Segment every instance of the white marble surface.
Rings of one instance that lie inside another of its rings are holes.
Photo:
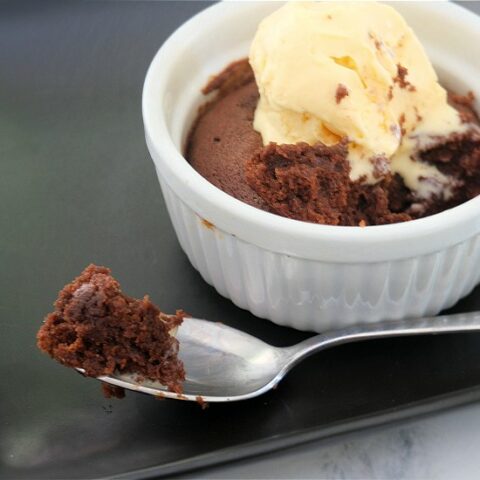
[[[182,476],[183,479],[329,479],[367,479],[410,480],[414,479],[457,480],[477,480],[480,476],[480,403],[470,405],[415,419],[372,429],[365,430],[311,443],[282,451],[205,470]]]

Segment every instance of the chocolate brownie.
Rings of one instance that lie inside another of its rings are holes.
[[[234,62],[210,81],[202,92],[207,93],[217,92],[216,97],[201,108],[188,137],[185,157],[197,171],[214,185],[238,199],[255,207],[290,218],[322,224],[352,226],[375,225],[405,221],[433,214],[467,201],[480,193],[480,135],[473,131],[440,139],[419,154],[422,160],[435,165],[440,171],[453,177],[452,196],[448,199],[432,197],[424,200],[416,199],[414,193],[406,187],[401,176],[386,173],[388,169],[387,160],[381,157],[371,159],[380,181],[374,185],[350,180],[345,140],[334,146],[298,144],[294,145],[263,145],[261,137],[253,128],[253,119],[259,95],[252,71],[247,60]],[[463,96],[451,93],[448,100],[460,113],[463,121],[479,123],[473,107],[473,95]],[[341,102],[346,92],[339,86],[337,101]],[[406,75],[399,67],[399,82]]]
[[[249,64],[244,62],[236,62],[215,78],[204,88],[203,93],[218,92],[215,100],[202,107],[197,121],[190,135],[186,156],[194,168],[217,187],[236,198],[253,206],[265,209],[269,208],[266,204],[247,182],[245,176],[245,162],[256,151],[263,146],[260,135],[254,131],[252,125],[254,112],[258,101],[258,92]]]
[[[180,310],[174,315],[165,315],[146,296],[142,299],[137,299],[127,296],[121,291],[119,283],[112,277],[108,268],[90,265],[76,279],[61,290],[55,303],[55,310],[46,316],[45,320],[37,335],[37,344],[40,349],[67,367],[82,368],[87,376],[95,377],[120,373],[132,373],[144,378],[160,382],[173,392],[181,393],[185,374],[184,367],[178,357],[179,343],[171,333],[181,324],[185,314]],[[108,396],[122,396],[122,390],[109,387],[103,392]]]

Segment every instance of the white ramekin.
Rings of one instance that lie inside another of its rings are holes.
[[[221,294],[259,317],[304,330],[322,331],[358,323],[435,314],[469,293],[480,280],[480,197],[452,209],[423,219],[398,224],[362,228],[317,225],[283,218],[244,204],[213,186],[192,168],[182,155],[185,139],[199,105],[204,102],[200,90],[210,76],[218,72],[231,61],[244,57],[260,19],[280,6],[275,2],[225,2],[210,7],[181,26],[158,51],[148,70],[143,91],[143,115],[147,144],[153,159],[170,216],[181,246],[203,278]],[[473,90],[480,98],[480,57],[477,52],[480,41],[480,19],[461,7],[450,3],[428,2],[400,2],[394,4],[420,38],[445,85],[458,91]]]

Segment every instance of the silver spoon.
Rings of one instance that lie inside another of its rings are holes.
[[[258,396],[275,387],[292,367],[311,354],[330,347],[351,342],[382,338],[424,334],[434,334],[480,330],[480,312],[467,313],[401,321],[393,321],[355,326],[314,336],[292,346],[283,348],[273,347],[250,335],[222,324],[186,317],[175,335],[180,344],[179,356],[184,363],[187,377],[183,385],[184,393],[180,395],[169,391],[159,383],[146,381],[139,383],[135,381],[135,376],[123,374],[98,377],[101,381],[128,389],[161,397],[195,401],[222,402],[242,400]]]

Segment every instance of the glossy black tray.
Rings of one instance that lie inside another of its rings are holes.
[[[118,475],[131,478],[166,475],[274,449],[352,429],[388,421],[480,398],[480,334],[389,340],[340,347],[315,356],[296,368],[276,390],[251,401],[211,406],[205,411],[195,404],[155,399],[130,392],[123,401],[102,399],[100,385],[54,363],[35,349],[35,334],[59,289],[91,262],[109,265],[128,293],[138,296],[148,293],[166,312],[181,307],[197,316],[234,325],[276,345],[287,345],[305,338],[307,334],[273,325],[233,306],[202,281],[180,249],[167,216],[152,163],[145,146],[141,114],[141,89],[147,66],[161,43],[179,24],[206,5],[198,2],[0,2],[0,361],[0,478],[93,478]],[[480,308],[480,289],[456,307],[459,312]]]

